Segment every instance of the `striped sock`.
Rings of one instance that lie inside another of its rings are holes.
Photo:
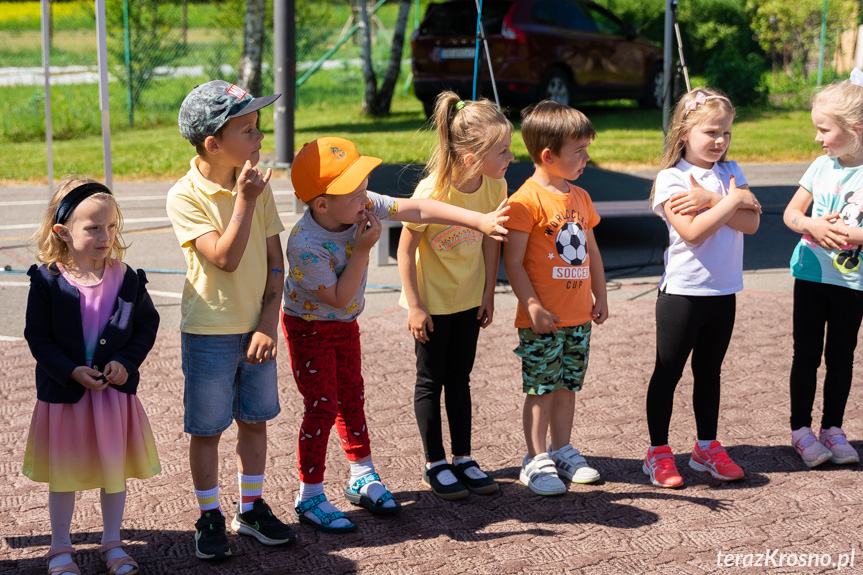
[[[194,490],[202,515],[208,511],[217,510],[221,513],[218,496],[219,490],[219,485],[209,490],[200,491],[196,489]]]
[[[252,509],[253,503],[261,497],[264,474],[254,476],[237,473],[238,477],[241,495],[240,509],[240,513],[244,513]]]

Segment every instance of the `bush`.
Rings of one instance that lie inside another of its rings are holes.
[[[767,89],[762,79],[763,73],[768,64],[767,58],[754,38],[749,17],[745,10],[745,0],[687,0],[679,3],[678,14],[684,54],[691,75],[703,75],[712,87],[725,91],[737,105],[750,105],[765,102]],[[603,0],[603,4],[623,19],[637,26],[642,35],[660,44],[663,42],[665,1],[661,0]],[[676,44],[673,53],[676,62],[677,54]]]
[[[744,55],[733,53],[720,54],[716,53],[706,65],[705,76],[709,86],[718,88],[725,92],[736,106],[753,106],[763,104],[767,100],[768,88],[764,79],[764,62],[762,57],[752,53]]]

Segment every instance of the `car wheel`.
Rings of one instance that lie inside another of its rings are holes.
[[[551,68],[547,74],[545,79],[538,94],[540,99],[545,99],[569,106],[574,102],[574,89],[573,84],[568,74],[562,68]]]
[[[664,73],[661,63],[653,67],[644,88],[644,92],[640,102],[642,108],[649,109],[662,109],[664,102]]]

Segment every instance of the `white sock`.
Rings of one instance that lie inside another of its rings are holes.
[[[454,484],[458,482],[458,480],[453,473],[449,470],[445,470],[437,474],[437,479],[441,484],[446,486]],[[429,470],[435,467],[446,464],[448,462],[445,460],[441,460],[436,462],[426,464],[426,468]]]
[[[49,492],[49,511],[52,534],[51,539],[51,549],[71,546],[70,529],[75,503],[76,492]],[[65,553],[54,557],[49,561],[48,566],[53,567],[73,562],[72,554]],[[66,572],[61,575],[73,575],[72,573]]]
[[[215,487],[208,490],[202,490],[194,489],[194,490],[202,516],[205,512],[219,510],[221,513],[219,502],[219,486],[218,483]]]
[[[472,479],[483,479],[489,477],[482,470],[475,466],[471,466],[464,471],[465,475]],[[453,459],[453,465],[455,466],[465,462],[473,461],[470,456],[461,456],[461,457]]]
[[[104,545],[107,543],[120,540],[120,527],[124,511],[126,499],[126,491],[108,494],[104,489],[100,489],[100,498],[103,521],[103,532],[101,544]],[[122,547],[118,547],[109,550],[105,553],[106,559],[114,559],[123,557],[128,555]],[[117,569],[116,575],[124,575],[134,568],[130,565],[125,565]]]
[[[716,440],[697,440],[697,444],[700,450],[705,450],[709,448],[711,443]]]
[[[370,459],[364,463],[350,463],[351,473],[350,481],[352,482],[364,476],[375,472],[374,463]],[[360,493],[369,497],[374,503],[386,493],[386,489],[382,483],[377,481],[366,484],[360,488]],[[383,503],[382,507],[387,508],[395,507],[395,501],[391,499]]]
[[[350,462],[350,481],[354,481],[364,476],[375,472],[373,461],[369,460],[367,462],[361,463]]]
[[[323,483],[309,484],[311,483],[300,482],[300,490],[298,498],[299,502],[304,502],[316,496],[324,493]]]

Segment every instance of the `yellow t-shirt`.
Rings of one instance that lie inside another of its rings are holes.
[[[429,313],[433,315],[455,314],[481,305],[485,278],[485,267],[482,249],[483,234],[470,228],[438,224],[422,224],[404,223],[409,229],[424,232],[416,253],[419,296]],[[465,194],[451,187],[448,194],[440,200],[452,205],[483,213],[494,211],[507,195],[506,180],[483,177],[480,188],[475,193]],[[412,198],[417,199],[427,198],[432,194],[433,177],[429,176],[418,184]],[[399,301],[402,307],[409,307],[403,290]]]
[[[593,304],[586,231],[598,224],[600,219],[587,192],[581,188],[569,183],[569,192],[565,194],[552,193],[529,178],[510,199],[510,218],[506,224],[507,228],[529,233],[523,266],[542,305],[561,319],[557,327],[572,327],[592,321]],[[515,328],[530,328],[530,317],[520,303],[516,312]]]
[[[198,168],[199,156],[191,159],[191,170],[169,190],[166,208],[187,262],[188,269],[182,297],[180,330],[186,333],[206,335],[222,335],[246,333],[258,327],[268,271],[266,240],[285,229],[279,218],[269,183],[257,199],[247,245],[237,269],[230,273],[221,270],[211,263],[193,247],[192,240],[212,231],[223,234],[232,215],[238,189],[226,190],[204,178]]]

